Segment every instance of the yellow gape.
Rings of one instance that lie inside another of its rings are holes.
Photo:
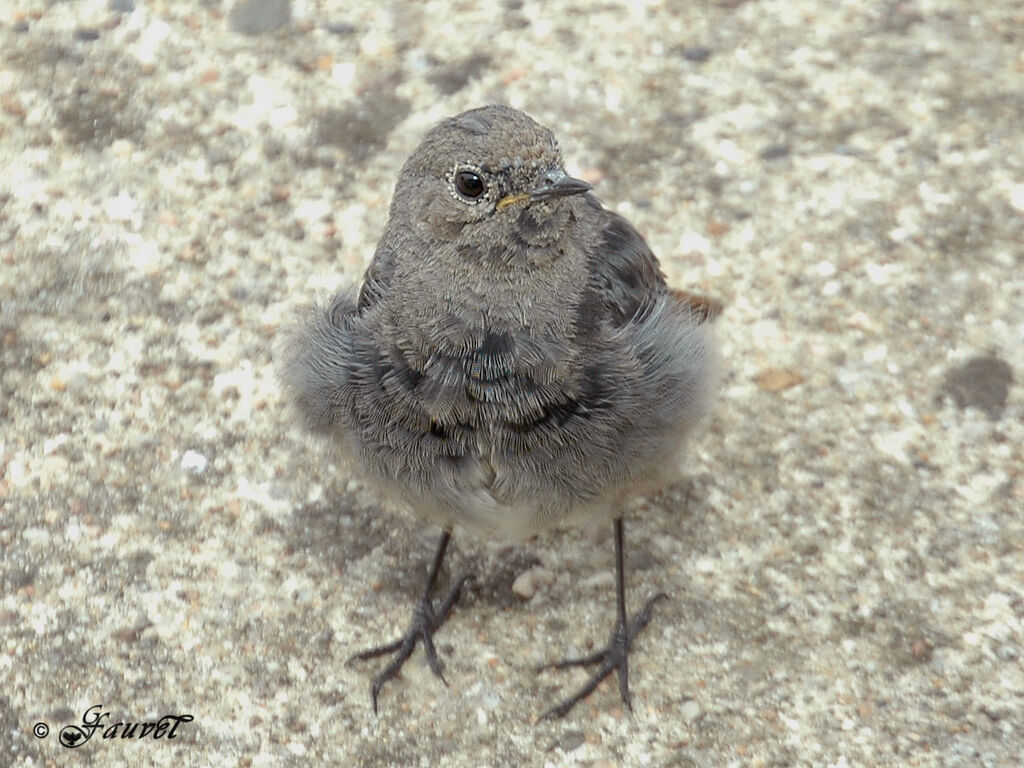
[[[531,195],[528,193],[520,193],[513,195],[507,196],[498,201],[496,205],[496,210],[501,210],[518,202],[522,202],[531,199]]]

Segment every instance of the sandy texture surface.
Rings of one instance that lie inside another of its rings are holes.
[[[61,3],[11,1],[0,6],[0,758],[2,766],[653,766],[920,766],[1016,768],[1024,748],[1024,8],[1013,0],[602,2],[200,2],[124,0]],[[437,532],[389,513],[293,427],[272,379],[271,339],[297,307],[359,277],[382,229],[397,169],[428,127],[445,116],[490,101],[509,102],[557,131],[571,169],[645,233],[674,285],[720,295],[728,305],[718,330],[727,367],[718,405],[677,486],[642,504],[628,519],[631,607],[659,590],[669,593],[632,658],[633,715],[607,684],[561,722],[534,724],[583,674],[534,671],[537,664],[605,642],[613,614],[610,539],[568,530],[510,546],[457,535],[445,579],[469,570],[475,579],[439,638],[449,688],[433,677],[419,652],[371,714],[367,695],[375,665],[345,666],[347,656],[402,629]],[[70,751],[57,733],[99,703],[111,723],[189,714],[172,739],[93,739]]]

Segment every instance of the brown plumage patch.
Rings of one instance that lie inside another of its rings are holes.
[[[669,290],[677,300],[692,311],[699,323],[715,321],[724,308],[724,304],[716,298],[676,289]]]

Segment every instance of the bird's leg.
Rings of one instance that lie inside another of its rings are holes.
[[[570,667],[599,665],[591,677],[580,690],[543,714],[540,719],[552,719],[564,716],[578,703],[590,695],[604,679],[608,677],[613,671],[617,673],[620,694],[628,709],[632,710],[628,681],[628,655],[634,639],[651,620],[654,603],[668,597],[663,593],[657,594],[648,600],[641,611],[630,621],[627,616],[625,599],[624,552],[623,518],[617,518],[614,522],[617,604],[617,622],[608,645],[603,649],[584,657],[560,661],[544,665],[539,669],[565,669]]]
[[[439,659],[433,641],[433,636],[444,622],[458,598],[461,589],[468,576],[464,575],[457,579],[435,610],[431,597],[451,535],[446,529],[441,536],[429,571],[424,589],[413,610],[412,621],[406,633],[395,641],[360,652],[349,658],[347,663],[394,653],[392,660],[376,676],[372,682],[370,694],[374,714],[378,712],[378,695],[383,685],[398,674],[405,662],[411,655],[418,641],[422,642],[428,663],[432,671],[447,685],[442,672],[443,664]]]

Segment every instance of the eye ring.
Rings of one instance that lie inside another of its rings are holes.
[[[454,170],[450,178],[454,195],[460,200],[474,204],[486,200],[488,193],[488,185],[481,170],[473,166],[458,166]]]

